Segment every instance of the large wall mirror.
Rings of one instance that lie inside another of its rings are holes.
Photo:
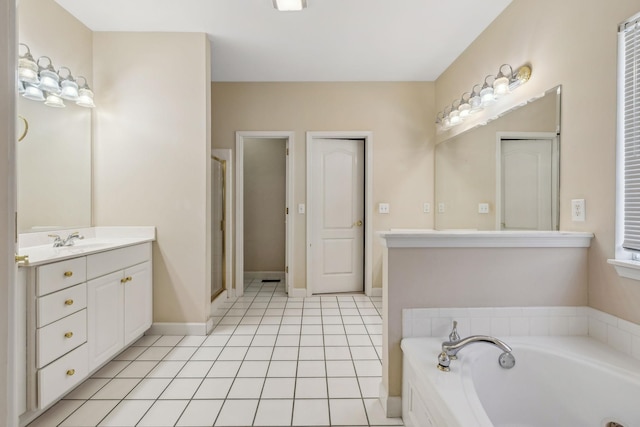
[[[477,127],[446,140],[436,146],[435,165],[436,228],[440,230],[450,229],[499,230],[558,230],[559,219],[560,91],[559,86],[548,91],[542,96],[514,109],[482,126]]]
[[[92,111],[65,100],[66,108],[55,108],[18,96],[17,109],[18,115],[28,123],[28,132],[16,146],[17,168],[18,229],[19,233],[91,226],[92,150]],[[92,75],[92,46],[91,31],[66,12],[54,0],[21,0],[18,9],[19,41],[28,45],[35,60],[44,55],[49,56],[56,69],[66,66],[73,70],[75,76],[84,75],[90,80]],[[19,118],[17,125],[18,133],[22,133],[26,122]],[[22,46],[19,54],[24,54]]]

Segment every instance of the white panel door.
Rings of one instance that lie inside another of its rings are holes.
[[[124,286],[124,346],[128,345],[150,328],[152,323],[152,299],[153,297],[151,263],[149,261],[142,264],[126,269],[124,273],[125,281]]]
[[[509,230],[551,230],[553,226],[553,220],[552,159],[553,141],[549,139],[540,139],[536,140],[505,140],[501,141],[502,165],[502,229]]]
[[[311,266],[312,293],[363,292],[364,206],[364,140],[314,139],[312,144],[311,227]]]
[[[88,323],[87,340],[89,347],[89,371],[93,370],[116,354],[123,346],[123,288],[123,273],[119,271],[87,282],[87,311]]]

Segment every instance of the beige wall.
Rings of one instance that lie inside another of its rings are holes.
[[[514,98],[525,99],[559,84],[563,84],[560,192],[560,230],[589,231],[596,234],[589,252],[589,305],[593,307],[636,323],[640,323],[640,287],[636,282],[619,278],[606,259],[614,257],[615,241],[615,179],[616,129],[617,27],[619,23],[640,11],[638,0],[623,0],[607,2],[597,0],[535,1],[515,0],[493,23],[436,81],[436,106],[445,105],[490,73],[496,73],[498,65],[507,62],[515,66],[527,62],[533,65],[532,79],[513,94]],[[585,223],[572,222],[570,218],[570,199],[585,198],[587,207]]]
[[[435,194],[436,212],[435,224],[437,229],[467,229],[490,230],[496,229],[496,136],[498,132],[556,132],[558,119],[556,106],[557,96],[555,92],[484,125],[437,144],[435,154]],[[490,214],[478,214],[478,203],[490,203]],[[441,202],[445,204],[445,213],[439,213],[436,206]]]
[[[390,396],[400,396],[402,388],[402,352],[400,346],[402,335],[402,309],[409,308],[543,306],[582,306],[587,304],[587,248],[423,248],[419,249],[392,248],[387,251],[385,262],[388,282],[383,289],[383,315],[386,320],[383,332],[383,381]]]
[[[213,110],[212,115],[212,143],[214,148],[234,148],[236,131],[295,131],[295,145],[290,149],[294,156],[294,199],[291,204],[305,203],[306,183],[306,131],[373,131],[373,203],[388,202],[392,212],[388,215],[373,214],[373,231],[395,228],[433,228],[433,215],[422,213],[422,203],[433,200],[433,139],[434,133],[433,83],[424,82],[382,83],[214,83],[212,87]],[[304,288],[306,283],[306,217],[294,212],[294,287]],[[369,235],[373,245],[373,284],[377,287],[381,286],[382,253],[378,240]]]
[[[47,226],[74,227],[91,225],[91,109],[78,106],[73,102],[65,100],[66,108],[51,108],[40,102],[18,97],[18,113],[29,121],[29,133],[17,148],[18,196],[18,228],[21,232],[30,231],[35,226]],[[83,76],[93,85],[92,31],[52,0],[20,0],[18,12],[19,41],[27,44],[36,60],[41,56],[49,56],[57,70],[64,65],[72,70],[74,77]],[[66,70],[60,72],[64,76],[68,75]],[[24,47],[20,47],[20,53],[24,53]]]
[[[15,63],[16,51],[15,0],[0,0],[0,64],[0,165],[0,201],[0,247],[0,387],[0,425],[14,427],[18,414],[13,414],[10,405],[16,395],[12,379],[16,372],[7,361],[15,354],[14,336],[16,328],[13,322],[14,299],[15,291],[11,284],[15,284],[15,265],[12,258],[16,248],[14,221],[15,204],[14,157],[14,150],[16,138],[15,125],[16,110],[15,105]]]
[[[152,225],[157,227],[157,241],[154,245],[154,322],[203,322],[207,321],[210,298],[210,220],[207,206],[210,201],[210,149],[208,135],[210,82],[208,37],[200,33],[98,33],[94,34],[94,60],[96,101],[100,106],[96,113],[94,168],[94,201],[95,225]]]
[[[244,176],[243,186],[244,200],[243,209],[244,215],[244,272],[259,271],[284,271],[285,265],[285,245],[286,165],[286,139],[272,139],[244,138],[243,166]]]

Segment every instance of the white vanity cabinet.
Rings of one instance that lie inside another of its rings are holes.
[[[150,241],[128,246],[91,253],[59,261],[21,268],[24,272],[18,276],[26,290],[26,345],[26,411],[35,414],[45,408],[68,392],[149,329],[152,322],[152,254]]]
[[[87,256],[88,292],[88,322],[89,364],[91,371],[104,363],[145,332],[152,324],[152,291],[151,246],[147,244]]]

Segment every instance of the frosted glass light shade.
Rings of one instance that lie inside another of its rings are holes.
[[[61,83],[61,91],[60,95],[62,98],[67,100],[76,101],[79,95],[78,88],[78,84],[74,81],[65,79]]]
[[[306,0],[273,0],[274,7],[280,11],[299,11],[303,9],[307,6]]]
[[[56,72],[49,70],[45,69],[40,71],[40,82],[39,87],[41,90],[55,94],[60,94],[61,90],[59,83],[59,77]]]
[[[493,84],[494,94],[496,98],[498,97],[509,93],[509,79],[505,76],[503,76],[496,79]]]
[[[36,101],[43,101],[45,100],[44,95],[42,90],[35,86],[31,85],[27,85],[25,88],[25,92],[22,95],[24,98]]]
[[[58,95],[49,93],[51,94],[48,94],[45,101],[45,105],[56,108],[62,108],[66,107],[62,99]]]
[[[88,108],[94,108],[95,104],[93,98],[93,92],[89,89],[84,87],[79,90],[79,95],[76,101],[77,105]]]
[[[492,104],[495,100],[494,91],[493,87],[489,86],[485,86],[481,91],[480,94],[482,106],[484,106]]]

